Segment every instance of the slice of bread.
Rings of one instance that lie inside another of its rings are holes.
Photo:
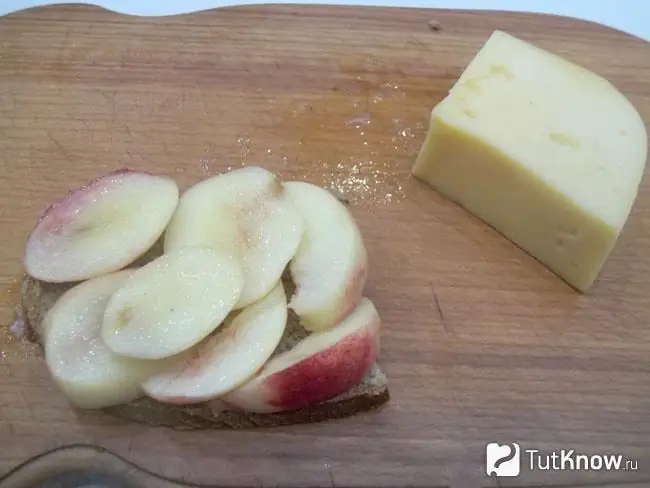
[[[236,429],[277,426],[317,422],[330,419],[342,418],[379,407],[389,400],[389,394],[386,377],[375,363],[359,385],[331,400],[298,410],[286,412],[263,414],[224,410],[220,402],[215,401],[192,405],[178,405],[164,404],[146,397],[137,400],[128,404],[119,405],[104,409],[108,413],[125,419],[156,426],[165,426],[180,429]],[[22,285],[21,295],[23,312],[29,339],[42,345],[42,322],[47,312],[62,294],[77,283],[57,284],[46,283],[25,275]],[[284,337],[274,354],[290,349],[297,342],[308,334],[300,325],[296,316],[291,313]],[[160,246],[157,245],[135,264],[142,265],[160,254]],[[290,297],[290,285],[287,281],[287,291]]]

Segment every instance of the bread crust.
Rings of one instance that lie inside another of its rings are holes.
[[[182,429],[247,429],[311,423],[347,417],[380,407],[390,399],[386,377],[375,363],[359,385],[337,397],[319,404],[292,411],[264,414],[224,410],[220,402],[214,401],[191,405],[177,405],[165,404],[146,397],[134,401],[128,404],[114,406],[103,409],[106,413],[124,419],[144,424]],[[76,283],[57,284],[45,283],[26,275],[23,279],[21,290],[21,300],[26,329],[26,338],[42,346],[42,325],[45,315],[63,293],[73,287]],[[293,333],[291,337],[287,333],[280,346],[281,350],[291,347],[301,333]]]

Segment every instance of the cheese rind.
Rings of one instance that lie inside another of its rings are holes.
[[[644,170],[647,153],[647,137],[643,122],[631,103],[606,80],[585,69],[502,32],[496,31],[463,73],[448,95],[432,112],[429,131],[413,168],[413,174],[493,227],[579,290],[586,291],[595,279],[613,247],[629,215]]]

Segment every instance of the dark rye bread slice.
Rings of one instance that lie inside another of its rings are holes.
[[[127,404],[114,406],[104,409],[107,413],[125,419],[156,426],[165,426],[180,429],[239,429],[311,423],[332,419],[342,418],[379,407],[388,401],[390,396],[387,386],[387,379],[377,364],[374,364],[361,383],[337,397],[323,403],[293,411],[268,414],[262,414],[233,411],[224,411],[218,401],[184,406],[164,404],[146,397]],[[27,336],[31,340],[42,345],[42,320],[58,298],[75,284],[48,284],[25,275],[22,283],[21,296]],[[295,316],[291,313],[284,337],[274,354],[290,349],[294,344],[307,335]],[[135,265],[142,265],[160,254],[160,247],[156,246],[149,253],[138,261]],[[286,282],[287,293],[292,285]]]

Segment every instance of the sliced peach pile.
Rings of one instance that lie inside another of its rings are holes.
[[[292,410],[334,398],[360,382],[378,355],[380,319],[372,302],[362,296],[367,274],[367,257],[360,231],[346,207],[324,189],[305,182],[282,182],[272,173],[260,167],[247,167],[201,181],[179,197],[178,185],[167,177],[129,170],[108,174],[73,192],[47,209],[29,238],[24,257],[25,268],[32,277],[51,283],[81,282],[62,295],[46,315],[43,326],[46,362],[56,383],[71,402],[82,408],[99,408],[127,402],[145,395],[164,403],[189,404],[219,399],[232,409],[260,412]],[[287,351],[275,354],[287,327],[288,307],[295,311],[309,335]],[[164,239],[164,254],[139,268],[133,265],[160,237]],[[297,291],[288,300],[280,277],[288,266]]]

